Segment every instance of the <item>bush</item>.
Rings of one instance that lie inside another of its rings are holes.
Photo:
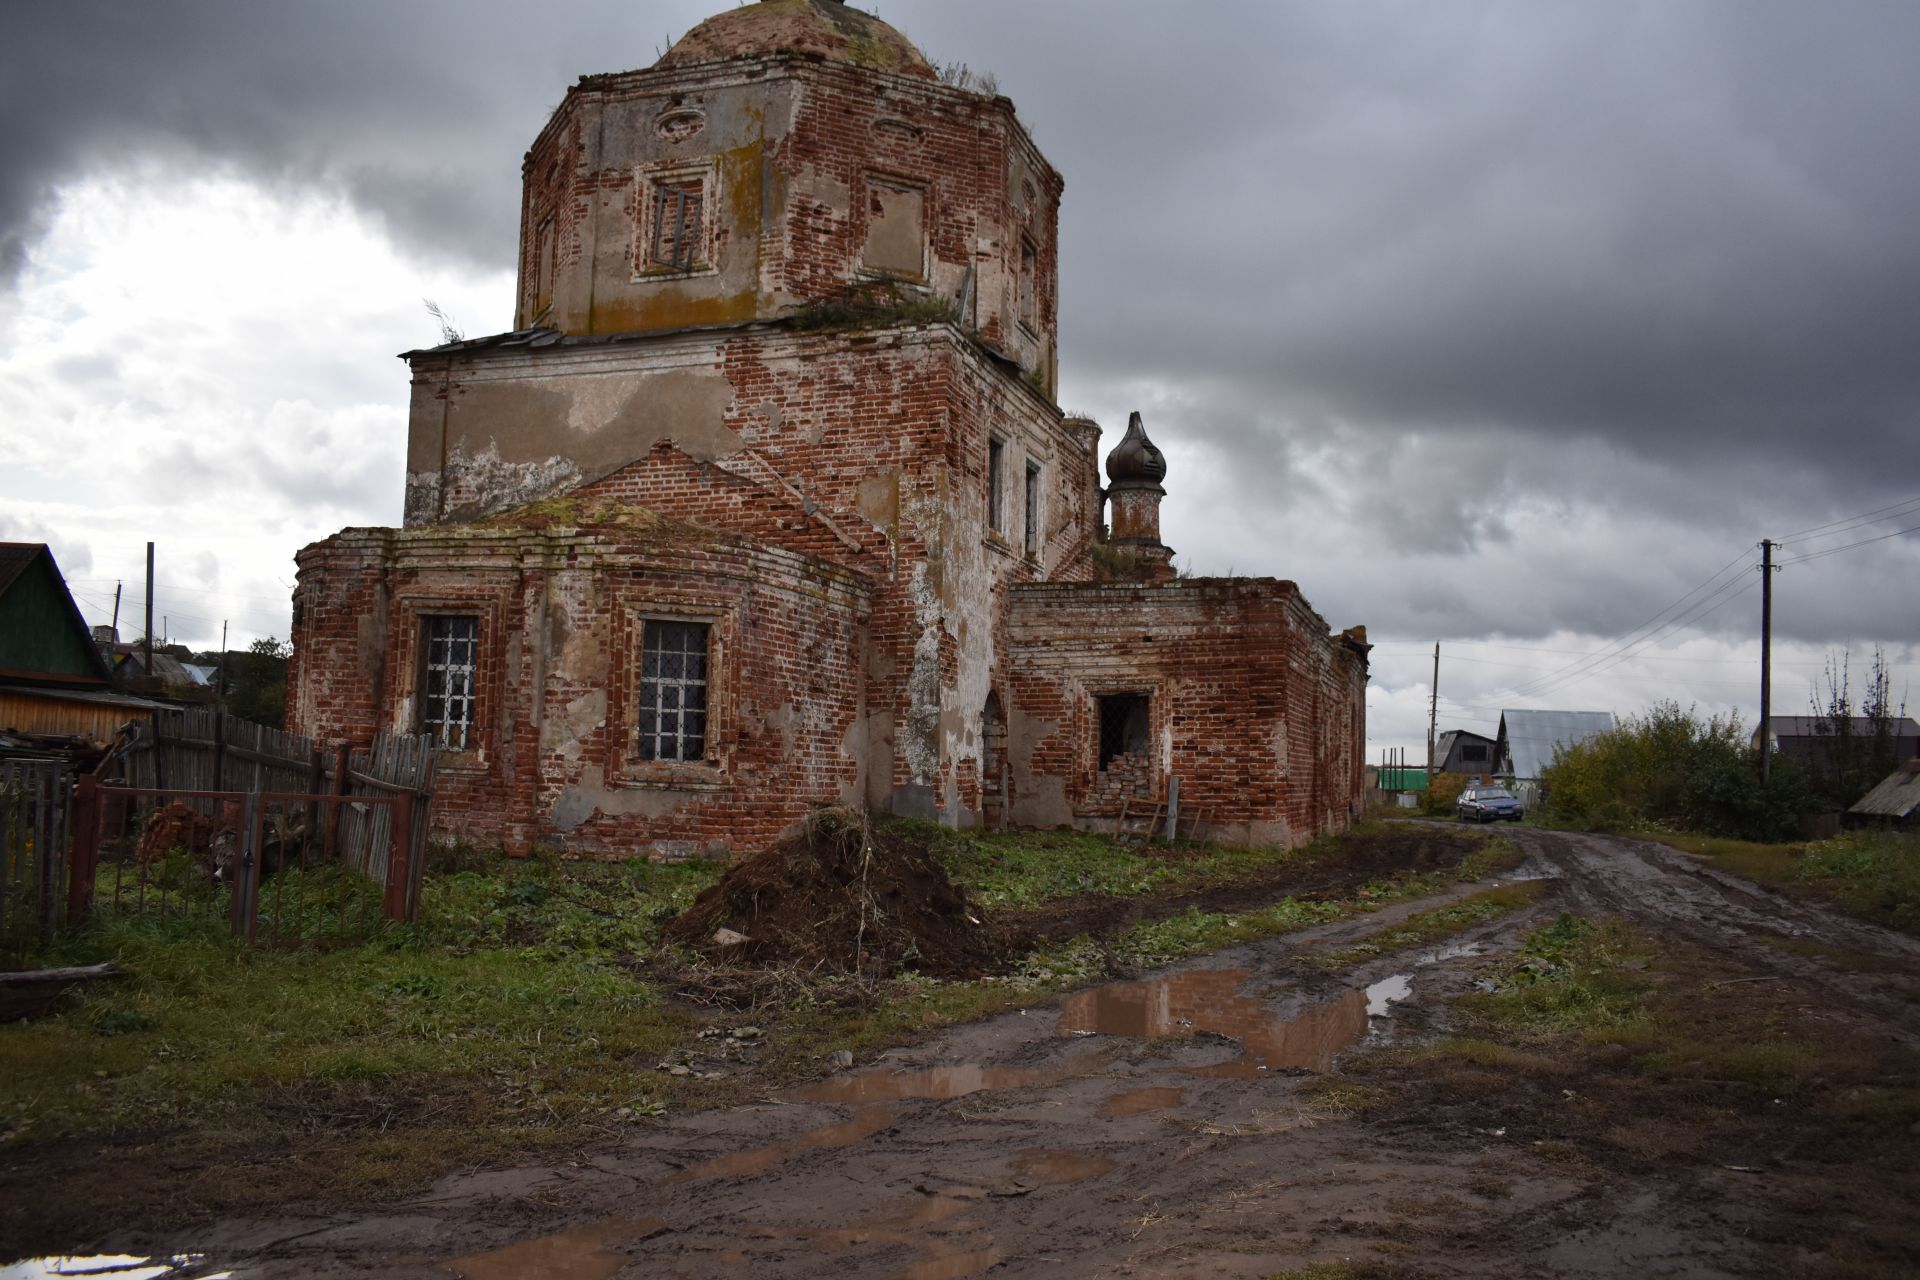
[[[1761,785],[1758,758],[1738,720],[1713,717],[1704,721],[1670,701],[1657,704],[1641,717],[1627,717],[1616,729],[1558,751],[1542,778],[1550,813],[1556,821],[1603,830],[1630,830],[1654,827],[1751,840],[1793,839],[1814,803],[1804,776],[1791,762],[1776,757],[1770,783]]]

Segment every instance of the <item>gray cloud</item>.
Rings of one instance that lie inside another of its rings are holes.
[[[1163,445],[1213,472],[1170,476],[1169,539],[1201,565],[1296,576],[1330,618],[1421,634],[1614,634],[1655,611],[1753,540],[1920,492],[1908,464],[1920,416],[1920,119],[1920,8],[1899,0],[1578,3],[1574,0],[1139,5],[889,0],[882,13],[935,57],[993,70],[1068,181],[1063,228],[1063,364],[1071,400],[1094,402],[1111,429],[1137,404]],[[80,0],[13,13],[0,66],[0,282],[36,243],[59,185],[128,162],[233,167],[261,181],[336,192],[380,218],[406,251],[498,270],[512,265],[520,154],[576,75],[642,65],[722,0],[582,4],[543,19],[499,2],[272,6],[224,0],[131,6]],[[1782,632],[1816,643],[1920,631],[1920,604],[1884,577],[1920,573],[1914,551],[1898,540],[1782,577]],[[287,360],[289,385],[326,385],[350,401],[400,395],[388,352],[261,350],[238,361]],[[238,454],[289,498],[330,503],[398,483],[355,462],[337,480],[275,474],[272,450]],[[1707,632],[1751,629],[1742,601],[1700,623]],[[1463,580],[1504,576],[1515,592],[1463,590]]]

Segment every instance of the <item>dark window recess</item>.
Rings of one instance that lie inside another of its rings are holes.
[[[1031,328],[1036,324],[1036,292],[1037,250],[1031,241],[1023,238],[1021,245],[1019,283],[1019,319]]]
[[[1467,744],[1462,744],[1460,748],[1460,758],[1463,763],[1485,763],[1489,758],[1489,750],[1485,745]]]
[[[698,262],[702,232],[703,188],[699,181],[685,181],[676,183],[664,183],[655,188],[653,231],[649,256],[650,265],[682,270],[691,270]]]
[[[647,620],[644,627],[637,738],[637,752],[641,760],[696,761],[704,757],[707,713],[709,624]]]
[[[1098,697],[1099,725],[1099,768],[1104,771],[1115,758],[1124,755],[1147,756],[1149,749],[1150,724],[1148,695],[1144,693],[1124,693]]]
[[[1005,462],[1005,442],[993,438],[989,443],[988,470],[988,527],[995,532],[1003,532],[1005,528],[1004,508]]]
[[[1037,554],[1040,543],[1040,519],[1039,504],[1041,467],[1030,460],[1026,467],[1025,480],[1024,545],[1026,553],[1030,556]]]
[[[425,624],[420,704],[421,728],[440,749],[461,750],[469,747],[472,727],[475,723],[478,617],[471,615],[442,615],[423,618]]]

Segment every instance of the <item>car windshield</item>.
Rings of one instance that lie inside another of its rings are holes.
[[[1477,791],[1474,795],[1474,799],[1481,800],[1515,799],[1510,793],[1501,788],[1492,788]]]

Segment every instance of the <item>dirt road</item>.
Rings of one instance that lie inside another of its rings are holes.
[[[1552,878],[1539,904],[1433,951],[1381,955],[1332,977],[1307,963],[1437,899],[1216,954],[1180,970],[966,1026],[762,1105],[661,1120],[621,1147],[573,1163],[451,1176],[422,1197],[349,1217],[234,1221],[195,1239],[110,1241],[135,1252],[193,1251],[244,1276],[662,1277],[1269,1276],[1313,1265],[1350,1264],[1354,1275],[1531,1276],[1901,1275],[1920,1271],[1913,1133],[1888,1131],[1864,1099],[1917,1096],[1913,1052],[1920,1037],[1920,941],[1767,892],[1666,848],[1612,838],[1521,830],[1528,875]],[[1668,993],[1697,995],[1702,1019],[1754,1018],[1847,1044],[1847,1078],[1824,1074],[1777,1098],[1743,1080],[1658,1076],[1610,1051],[1556,1060],[1516,1053],[1441,1068],[1380,1050],[1427,1041],[1449,1026],[1449,1008],[1497,954],[1561,911],[1624,919],[1660,947]],[[1301,1083],[1370,1059],[1354,1080],[1390,1102],[1349,1115]]]

